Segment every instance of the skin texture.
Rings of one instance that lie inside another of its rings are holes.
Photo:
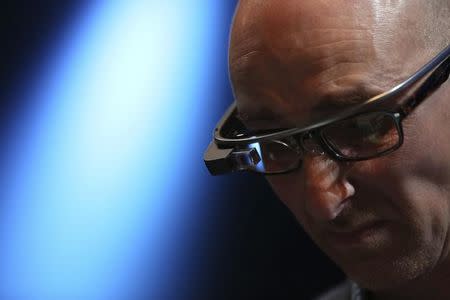
[[[302,167],[293,173],[267,177],[274,191],[323,251],[335,261],[350,278],[372,291],[374,299],[441,299],[449,296],[450,264],[449,251],[450,205],[450,83],[447,82],[403,122],[405,141],[401,148],[388,156],[364,162],[344,163],[333,161],[327,157],[306,153]],[[303,125],[328,113],[338,111],[339,103],[350,105],[390,89],[411,75],[449,43],[448,0],[437,3],[419,0],[397,1],[293,0],[239,2],[232,29],[229,59],[231,80],[240,115],[247,126],[256,129]],[[344,232],[352,234],[365,225],[377,225],[373,234],[364,237],[357,243],[336,242]],[[326,104],[333,101],[338,105]]]

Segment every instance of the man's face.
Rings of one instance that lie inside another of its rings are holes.
[[[341,163],[320,155],[306,154],[301,168],[292,173],[267,177],[273,189],[319,246],[353,279],[365,287],[380,291],[402,285],[447,263],[450,216],[450,144],[448,140],[448,107],[444,98],[449,96],[449,88],[444,86],[403,122],[405,140],[402,147],[390,155],[363,162]],[[348,4],[344,1],[301,1],[285,0],[281,6],[278,1],[248,1],[240,3],[234,23],[230,49],[230,72],[239,111],[245,123],[255,129],[264,129],[300,125],[326,114],[383,92],[396,85],[423,65],[434,54],[421,50],[420,42],[414,40],[414,23],[420,11],[413,5],[404,8],[401,1],[390,6],[377,4]]]

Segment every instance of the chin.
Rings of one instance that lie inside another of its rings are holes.
[[[351,264],[348,262],[340,266],[350,279],[357,283],[363,288],[373,291],[385,291],[394,290],[400,288],[408,288],[408,286],[417,284],[421,277],[432,272],[438,261],[440,255],[431,255],[431,253],[426,251],[424,252],[418,251],[409,255],[393,257],[386,255],[364,261],[355,262]]]

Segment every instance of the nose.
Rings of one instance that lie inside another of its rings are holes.
[[[318,155],[313,153],[309,153],[304,156],[302,165],[305,188],[305,212],[318,221],[330,221],[337,217],[344,207],[346,202],[355,192],[353,185],[347,180],[346,175],[349,167],[345,164],[335,161],[324,155]]]

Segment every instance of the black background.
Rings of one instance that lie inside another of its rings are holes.
[[[47,0],[38,1],[8,0],[1,1],[0,12],[1,25],[0,32],[0,98],[2,103],[0,119],[1,134],[7,133],[8,126],[20,108],[27,105],[25,95],[27,91],[27,81],[31,74],[42,65],[49,54],[48,52],[57,41],[55,39],[88,1],[69,1]]]

